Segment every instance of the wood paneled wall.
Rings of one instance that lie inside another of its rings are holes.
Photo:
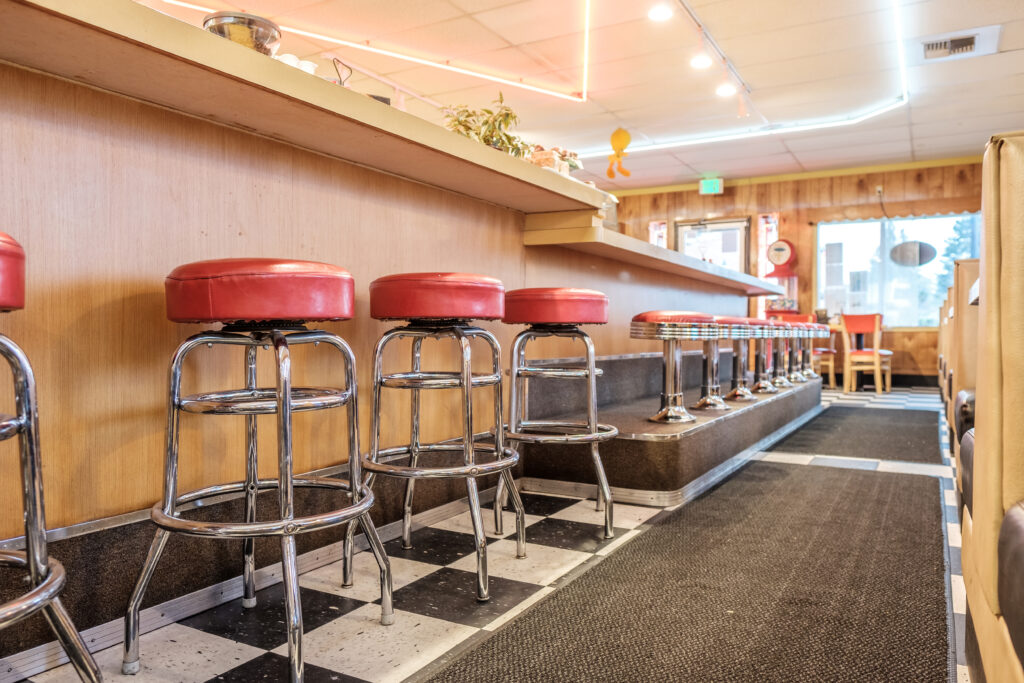
[[[646,240],[648,222],[655,220],[694,220],[706,218],[751,218],[751,225],[756,227],[758,214],[779,212],[779,236],[794,243],[797,255],[798,301],[801,311],[813,311],[816,261],[816,223],[824,221],[876,219],[883,215],[875,187],[882,186],[888,216],[927,215],[980,211],[981,202],[981,166],[979,162],[926,168],[845,174],[822,177],[726,183],[725,194],[701,196],[696,189],[622,196],[618,209],[619,224],[625,233]],[[886,332],[885,342],[894,350],[894,373],[934,375],[937,356],[935,330],[901,331]]]
[[[628,319],[639,310],[686,307],[742,315],[747,299],[704,284],[555,247],[523,247],[523,214],[143,104],[13,67],[0,65],[0,228],[20,241],[28,252],[26,310],[0,315],[0,331],[22,345],[34,365],[39,391],[46,503],[50,528],[147,508],[161,493],[167,364],[176,345],[200,326],[169,323],[164,312],[163,277],[177,265],[195,260],[236,256],[274,256],[325,261],[348,267],[356,281],[355,320],[321,325],[349,340],[359,364],[362,443],[368,447],[370,362],[375,341],[389,325],[369,319],[368,284],[375,278],[389,273],[432,270],[478,272],[500,277],[508,288],[565,285],[600,289],[611,297],[610,323],[591,330],[600,355],[658,351],[657,344],[628,338]],[[244,463],[242,418],[185,415],[181,445],[181,491],[242,478]],[[306,471],[346,461],[343,410],[295,415],[296,471]],[[184,392],[240,387],[244,362],[237,351],[201,349],[187,365]],[[22,533],[15,443],[0,444],[0,539]],[[330,349],[296,349],[295,384],[322,385],[341,374]],[[461,416],[434,391],[424,403],[425,439],[456,435]],[[407,393],[390,390],[385,400],[384,442],[398,442],[409,425]],[[274,476],[276,460],[272,416],[260,417],[262,476]],[[452,363],[450,349],[427,345],[425,363]],[[554,339],[536,349],[567,357],[581,352]],[[506,348],[520,328],[488,322]],[[271,354],[261,351],[261,380],[272,387]],[[9,382],[0,378],[0,411],[12,409]]]

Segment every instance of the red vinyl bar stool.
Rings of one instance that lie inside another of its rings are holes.
[[[773,347],[776,331],[772,321],[764,319],[752,319],[753,337],[755,341],[755,384],[750,391],[756,394],[769,394],[778,393],[778,388],[773,384],[771,363],[772,357],[767,351],[768,340],[772,340]]]
[[[577,444],[590,446],[597,482],[596,508],[605,510],[605,538],[614,537],[612,496],[599,452],[599,443],[615,437],[619,433],[615,426],[597,423],[597,379],[601,372],[597,367],[593,342],[579,326],[585,324],[607,324],[608,298],[603,293],[585,289],[561,288],[532,288],[511,291],[506,294],[504,322],[508,324],[525,324],[530,327],[516,335],[512,349],[510,379],[510,413],[507,437],[512,448],[518,450],[519,443],[558,444]],[[528,419],[528,394],[529,378],[586,379],[587,419],[583,422],[535,420]],[[582,340],[585,347],[585,359],[583,368],[563,365],[529,364],[526,357],[526,346],[532,340],[546,337],[556,337]],[[503,480],[499,480],[494,511],[496,531],[502,534]]]
[[[0,605],[0,630],[12,626],[41,610],[82,681],[97,682],[103,680],[100,671],[62,603],[59,596],[66,583],[65,569],[60,562],[48,556],[43,493],[42,468],[39,443],[38,408],[33,370],[23,350],[8,337],[0,334],[0,353],[8,363],[13,375],[16,415],[0,415],[0,441],[18,437],[20,452],[20,466],[26,551],[0,550],[0,567],[27,570],[29,589],[23,594]],[[0,233],[0,313],[24,309],[25,277],[25,253],[19,243],[6,233]]]
[[[730,391],[725,397],[726,400],[745,402],[756,401],[756,397],[747,386],[746,379],[748,360],[749,340],[759,333],[760,327],[755,319],[743,317],[716,316],[715,321],[724,337],[733,341],[732,377]]]
[[[361,486],[355,359],[349,345],[337,335],[304,327],[305,322],[351,319],[353,310],[353,280],[347,271],[329,264],[277,259],[255,258],[202,261],[174,268],[164,283],[168,319],[185,323],[225,323],[222,331],[203,331],[188,338],[176,349],[170,364],[167,439],[163,500],[152,507],[151,519],[158,527],[126,614],[123,674],[139,672],[139,612],[143,597],[171,533],[223,539],[243,539],[243,607],[255,607],[254,538],[277,537],[281,542],[288,649],[292,682],[303,680],[302,619],[294,536],[358,520],[380,567],[382,624],[393,623],[391,572],[389,563],[369,513],[375,499],[368,486]],[[246,415],[246,481],[211,486],[180,495],[177,490],[179,424],[181,414]],[[321,476],[292,476],[292,413],[342,407],[347,408],[349,481]],[[204,345],[242,346],[245,350],[245,388],[181,396],[182,366],[192,351]],[[344,364],[345,387],[292,387],[291,346],[310,343],[335,348]],[[245,522],[197,522],[179,515],[183,506],[227,493],[245,493]],[[258,479],[256,415],[277,414],[278,479]],[[348,491],[351,502],[345,507],[299,518],[294,515],[294,487],[311,487]],[[265,388],[257,386],[257,354],[259,348],[271,349],[276,366],[276,387]],[[257,493],[269,489],[278,489],[278,519],[256,522]]]
[[[719,332],[713,316],[701,313],[680,311],[649,311],[636,315],[632,320],[630,333],[632,338],[659,340],[664,342],[663,358],[664,372],[660,411],[648,419],[654,422],[682,423],[696,421],[695,417],[686,410],[683,395],[684,383],[681,341],[704,341],[710,339],[717,340]]]
[[[795,385],[788,380],[785,362],[787,343],[790,339],[792,334],[791,324],[773,318],[770,322],[773,328],[772,361],[772,384],[779,388],[791,388]]]
[[[809,331],[806,326],[806,323],[798,322],[790,322],[790,335],[788,339],[788,359],[787,363],[788,369],[787,379],[793,384],[806,383],[808,380],[802,372],[803,352],[804,340],[807,336]]]
[[[371,450],[363,465],[369,473],[366,486],[371,486],[377,474],[406,479],[403,525],[403,547],[411,548],[411,519],[415,480],[422,478],[465,478],[476,549],[477,569],[477,600],[489,600],[485,529],[482,520],[477,477],[498,473],[507,486],[517,517],[517,557],[525,557],[525,512],[510,471],[519,460],[519,453],[505,445],[502,399],[501,347],[492,333],[470,325],[471,320],[500,320],[504,314],[505,292],[500,280],[480,275],[457,273],[412,273],[381,277],[370,284],[371,317],[381,320],[404,320],[410,324],[387,331],[376,344],[374,360],[373,411],[371,418]],[[437,443],[421,443],[419,430],[420,390],[453,389],[460,390],[463,433],[459,439]],[[380,448],[381,410],[381,390],[387,388],[411,390],[411,431],[409,444],[385,449]],[[460,347],[461,367],[458,372],[424,371],[420,365],[423,339],[453,339]],[[493,387],[494,446],[475,440],[473,388]],[[412,339],[411,371],[384,374],[383,357],[388,343],[405,338]],[[481,339],[491,348],[491,371],[486,374],[473,374],[471,340]],[[421,455],[462,454],[462,463],[454,466],[420,465]],[[344,547],[344,585],[352,585],[352,529],[350,524]],[[393,461],[407,458],[409,465],[397,465]]]

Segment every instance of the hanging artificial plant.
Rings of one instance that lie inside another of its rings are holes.
[[[446,128],[497,149],[508,153],[517,158],[523,158],[529,155],[533,147],[508,130],[519,123],[519,116],[504,101],[503,96],[499,91],[499,96],[494,102],[494,108],[474,110],[465,105],[448,106],[444,111]]]

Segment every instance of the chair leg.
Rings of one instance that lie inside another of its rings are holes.
[[[874,371],[875,391],[877,395],[883,393],[884,389],[882,382],[883,378],[881,364],[880,360],[876,360],[874,366]]]
[[[835,370],[835,362],[834,358],[830,359],[829,366],[829,380],[831,389],[837,389]]]
[[[613,515],[613,503],[610,488],[603,466],[599,451],[599,444],[595,442],[591,444],[591,452],[597,478],[598,482],[598,492],[597,496],[598,500],[604,499],[605,505],[605,525],[604,534],[605,538],[614,538]]]
[[[288,651],[291,679],[292,683],[301,683],[304,675],[304,667],[302,649],[302,616],[299,583],[296,561],[296,546],[294,536],[285,536],[281,538],[282,554],[282,569],[284,588]]]

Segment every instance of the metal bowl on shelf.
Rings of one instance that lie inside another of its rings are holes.
[[[203,28],[210,32],[255,50],[263,54],[271,56],[275,54],[281,39],[281,30],[274,22],[258,16],[239,12],[224,11],[208,15],[204,19]]]

